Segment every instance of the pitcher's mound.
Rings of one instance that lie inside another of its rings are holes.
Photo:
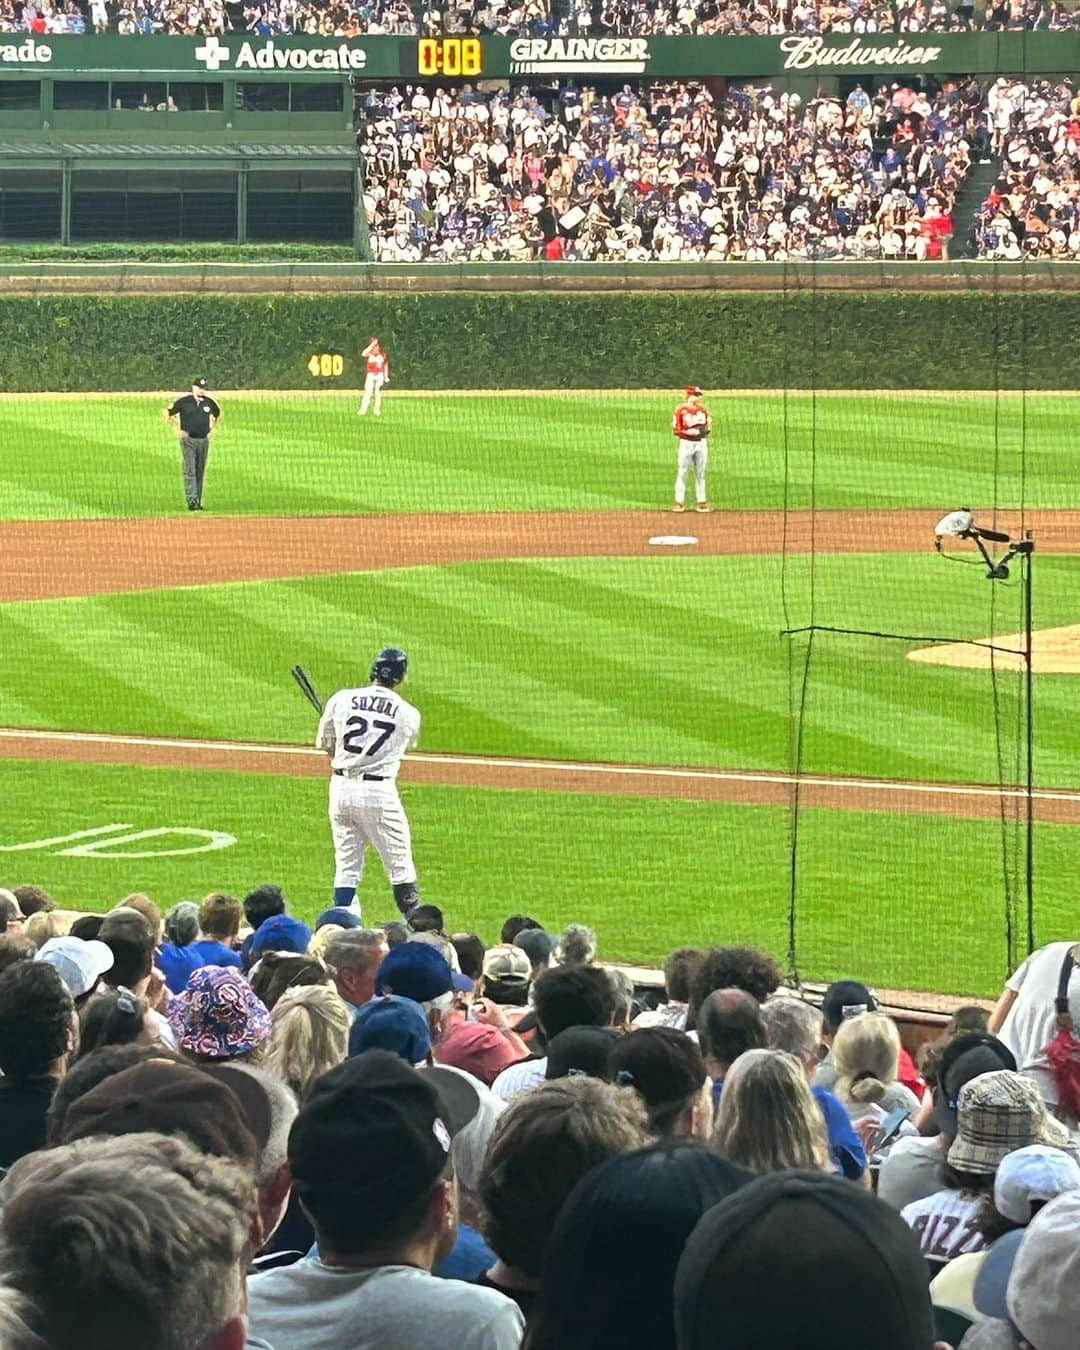
[[[1080,673],[1080,624],[1034,631],[1032,644],[1033,668],[1035,673]],[[1000,651],[992,652],[987,648],[964,643],[951,643],[917,649],[908,653],[908,659],[918,662],[970,669],[988,669],[993,655],[995,667],[1000,670],[1020,669],[1023,665],[1023,657]],[[996,647],[1018,650],[1023,647],[1023,634],[1011,634],[978,640],[994,643]]]

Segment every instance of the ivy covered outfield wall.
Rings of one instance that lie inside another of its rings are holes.
[[[679,387],[690,378],[712,388],[1080,388],[1080,345],[1072,341],[1077,301],[1069,293],[754,293],[702,291],[665,293],[516,294],[471,292],[310,296],[173,295],[0,297],[0,388],[9,391],[163,390],[184,387],[198,374],[220,389],[326,387],[307,370],[313,353],[337,351],[345,355],[345,384],[356,385],[359,351],[377,333],[390,353],[395,386],[407,389]]]

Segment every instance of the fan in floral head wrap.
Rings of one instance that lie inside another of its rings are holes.
[[[193,971],[184,991],[173,1001],[169,1011],[169,1020],[181,1051],[195,1059],[221,1061],[250,1056],[264,1045],[270,1034],[270,1016],[265,1006],[255,994],[247,981],[235,968],[206,966]]]

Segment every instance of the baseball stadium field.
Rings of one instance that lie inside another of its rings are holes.
[[[38,881],[68,903],[104,907],[136,884],[162,901],[279,880],[306,917],[328,904],[334,862],[326,820],[326,758],[310,749],[315,717],[288,676],[300,661],[323,694],[365,680],[372,652],[391,641],[411,652],[408,697],[424,714],[421,748],[401,773],[424,897],[446,904],[456,924],[489,932],[513,909],[537,912],[550,926],[585,917],[598,928],[604,955],[649,963],[684,941],[755,940],[782,954],[788,950],[793,766],[802,767],[797,884],[799,969],[810,978],[854,970],[890,988],[917,988],[931,969],[941,991],[994,993],[1004,972],[1004,891],[1021,883],[1021,690],[1015,662],[999,654],[993,671],[920,656],[934,639],[1016,640],[1022,591],[934,553],[933,523],[961,503],[1008,531],[1036,531],[1035,624],[1051,634],[1036,666],[1037,940],[1066,937],[1080,855],[1080,730],[1075,713],[1080,654],[1078,395],[711,393],[710,514],[671,515],[674,392],[423,394],[389,387],[381,418],[357,419],[354,394],[214,392],[224,414],[209,460],[202,514],[186,510],[177,445],[159,413],[176,393],[0,396],[0,635],[6,662],[0,689],[0,882]],[[392,917],[390,890],[374,858],[360,892],[370,919]],[[809,622],[897,637],[827,633],[781,636]],[[929,951],[922,935],[945,931],[952,941]]]

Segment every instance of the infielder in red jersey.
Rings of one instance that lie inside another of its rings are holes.
[[[365,416],[374,399],[374,416],[381,416],[382,389],[389,381],[389,361],[377,338],[373,337],[361,354],[366,363],[366,374],[362,399],[358,412],[360,416]]]
[[[708,504],[705,478],[708,455],[708,437],[712,423],[711,415],[703,403],[699,386],[687,386],[685,401],[679,404],[673,415],[672,430],[678,441],[678,464],[675,485],[674,512],[685,512],[686,477],[692,464],[695,473],[696,509],[700,512],[708,512],[712,509]]]

